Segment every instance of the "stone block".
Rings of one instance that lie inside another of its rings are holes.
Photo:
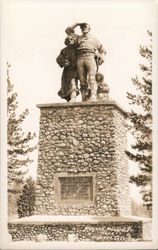
[[[111,214],[126,215],[130,215],[130,200],[129,187],[128,164],[125,152],[127,143],[126,138],[126,129],[125,125],[126,113],[113,101],[106,102],[86,103],[65,103],[38,105],[41,111],[40,122],[39,147],[38,170],[37,180],[38,194],[36,198],[36,209],[35,214],[41,214],[76,215],[107,215]],[[59,196],[61,195],[61,187],[56,185],[55,175],[64,173],[78,176],[91,176],[95,173],[95,182],[93,185],[93,191],[97,197],[101,197],[99,201],[94,198],[93,209],[84,197],[85,193],[90,191],[82,191],[87,190],[82,181],[78,190],[83,196],[80,208],[70,196],[65,205],[65,209],[57,200],[55,195],[58,188]],[[43,191],[46,186],[47,190]]]

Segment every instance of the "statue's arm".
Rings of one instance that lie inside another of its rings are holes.
[[[65,51],[66,50],[62,49],[59,55],[56,59],[56,61],[61,68],[65,66]]]
[[[97,49],[97,50],[99,53],[100,54],[104,54],[105,56],[106,52],[106,51],[103,46],[98,39],[96,39]]]
[[[98,65],[99,65],[103,64],[105,55],[106,55],[106,51],[103,47],[101,43],[98,41],[97,40],[97,44],[96,59]]]
[[[106,55],[106,51],[103,46],[101,43],[98,49],[99,53],[102,54]]]
[[[65,31],[67,35],[72,35],[70,34],[75,33],[75,28],[78,26],[80,26],[80,23],[76,23],[71,26],[67,27]]]

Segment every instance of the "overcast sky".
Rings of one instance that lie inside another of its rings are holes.
[[[153,32],[157,29],[156,18],[156,11],[154,1],[127,1],[105,1],[92,1],[42,0],[12,0],[6,2],[6,10],[5,14],[6,40],[7,44],[6,57],[11,65],[10,75],[11,81],[15,86],[14,90],[18,93],[19,106],[21,110],[29,108],[30,113],[25,123],[25,127],[38,134],[39,124],[39,111],[35,104],[44,103],[64,102],[56,95],[60,87],[62,69],[56,64],[56,58],[64,46],[65,32],[66,27],[77,22],[88,22],[91,26],[91,34],[98,38],[107,52],[104,64],[100,67],[100,71],[104,73],[105,79],[110,89],[110,98],[118,102],[124,109],[128,110],[129,108],[125,92],[133,90],[133,86],[130,79],[140,72],[139,68],[139,64],[142,60],[139,54],[139,45],[148,44],[149,38],[147,34],[147,29]],[[35,174],[37,163],[37,153],[36,155],[33,169]]]

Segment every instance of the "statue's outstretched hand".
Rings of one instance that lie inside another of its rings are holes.
[[[79,27],[79,23],[76,23],[74,24],[73,25],[66,28],[65,32],[69,35],[70,35],[76,31],[74,30],[78,25]]]

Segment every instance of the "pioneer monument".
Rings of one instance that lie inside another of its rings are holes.
[[[40,124],[38,164],[37,177],[36,200],[34,215],[29,218],[9,221],[9,231],[12,236],[13,240],[26,240],[65,241],[93,241],[97,242],[114,241],[139,241],[151,239],[151,221],[148,219],[142,219],[131,216],[131,204],[129,184],[128,165],[128,161],[125,152],[127,145],[126,112],[114,101],[109,99],[109,87],[104,81],[104,76],[99,71],[99,65],[103,63],[106,52],[98,40],[89,34],[90,29],[90,25],[85,23],[81,23],[70,26],[66,30],[67,36],[65,42],[67,47],[62,50],[57,58],[58,65],[64,68],[61,81],[61,88],[57,94],[68,101],[62,103],[38,104],[37,106],[40,110]],[[80,36],[75,33],[75,27],[81,27],[82,35]],[[80,93],[82,96],[82,102],[76,102],[76,97]]]

